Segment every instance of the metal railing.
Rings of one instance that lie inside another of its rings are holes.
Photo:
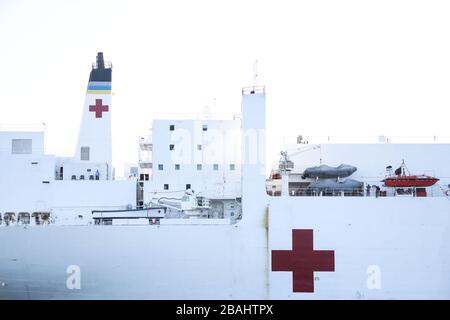
[[[450,143],[450,135],[413,135],[378,135],[380,136],[372,135],[313,135],[303,134],[301,144],[339,143],[360,144],[358,143],[367,144],[416,144],[423,143],[427,144],[438,143]]]
[[[299,197],[303,196],[308,197],[318,197],[322,196],[331,197],[342,197],[340,196],[349,197],[403,197],[407,196],[414,197],[441,197],[448,196],[443,189],[438,192],[435,190],[428,190],[425,194],[416,191],[412,188],[385,190],[372,190],[368,191],[360,188],[356,189],[322,189],[322,190],[314,188],[289,188],[289,196]],[[266,191],[269,196],[281,196],[281,191],[266,190]],[[450,188],[447,193],[450,195]]]
[[[250,87],[246,87],[242,88],[242,95],[246,95],[260,93],[265,93],[265,86],[248,86]]]
[[[0,123],[0,132],[6,132],[11,131],[11,132],[15,131],[34,132],[45,132],[47,128],[45,123],[40,123],[20,124],[12,124]]]
[[[332,189],[320,190],[312,188],[289,188],[289,196],[306,196],[310,197],[325,196],[364,196],[364,189],[348,189],[342,190],[343,189],[336,190],[338,189]],[[281,191],[272,191],[268,190],[266,194],[273,196],[281,196]]]
[[[104,68],[108,69],[112,69],[112,63],[110,62],[105,62],[107,61],[103,62]],[[95,61],[92,65],[92,69],[98,69],[98,63],[96,62]]]
[[[200,112],[196,113],[171,112],[156,112],[152,114],[154,120],[197,120],[201,121],[214,120],[233,120],[240,119],[240,114],[228,113],[204,113]]]

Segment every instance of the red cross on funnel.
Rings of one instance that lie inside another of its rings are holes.
[[[89,111],[91,112],[95,112],[95,117],[98,118],[102,118],[102,113],[104,112],[108,112],[109,110],[109,106],[107,105],[102,105],[102,99],[96,99],[96,101],[95,105],[89,105]]]
[[[294,229],[292,232],[292,250],[272,250],[272,271],[288,271],[292,272],[293,278],[293,292],[314,292],[314,272],[319,271],[335,271],[334,250],[313,250],[313,230],[304,230]]]

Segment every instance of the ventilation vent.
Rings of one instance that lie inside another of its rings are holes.
[[[85,161],[89,161],[90,157],[90,148],[88,147],[81,147],[81,153],[80,151],[81,157],[80,155],[80,160]]]
[[[32,139],[12,139],[12,154],[31,154],[32,152]]]

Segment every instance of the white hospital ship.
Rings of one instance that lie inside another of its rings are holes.
[[[44,152],[44,130],[0,130],[0,299],[450,299],[450,145],[436,138],[426,143],[403,143],[382,139],[366,143],[323,142],[315,143],[299,137],[296,145],[282,151],[278,165],[266,176],[265,145],[265,88],[256,86],[242,89],[242,115],[223,119],[213,119],[207,116],[193,119],[154,119],[149,136],[139,138],[139,164],[128,170],[124,179],[116,179],[112,165],[111,115],[115,111],[111,100],[112,68],[100,52],[90,74],[78,141],[73,157],[60,157]]]

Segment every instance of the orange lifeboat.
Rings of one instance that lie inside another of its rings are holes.
[[[405,171],[407,170],[404,160],[401,165],[396,171],[395,169],[395,174],[392,174],[392,171],[390,171],[390,176],[382,180],[387,187],[397,187],[401,188],[412,187],[429,187],[433,185],[440,180],[432,176],[424,175],[409,175],[411,174],[406,175]],[[391,170],[392,168],[390,165],[387,170]]]
[[[419,176],[413,175],[404,175],[406,176],[401,176],[389,177],[383,180],[384,184],[388,187],[429,187],[434,185],[439,179],[429,176],[423,175]]]
[[[270,175],[269,180],[277,180],[281,179],[281,175],[279,171],[274,171],[276,170],[272,171]]]

